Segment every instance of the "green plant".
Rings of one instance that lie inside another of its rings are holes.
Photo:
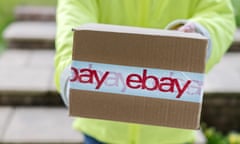
[[[235,132],[231,132],[228,136],[228,140],[230,144],[240,144],[240,134]]]
[[[207,144],[240,144],[240,133],[234,132],[229,132],[229,133],[225,135],[221,133],[222,132],[216,130],[216,128],[212,127],[207,127],[207,126],[204,122],[201,126],[205,136],[206,136],[207,140]]]
[[[236,21],[238,27],[240,27],[240,0],[232,0],[232,3],[234,8]]]
[[[209,128],[204,131],[204,132],[208,142],[208,144],[229,144],[227,137],[222,134],[222,133],[218,131],[217,132],[215,128]]]

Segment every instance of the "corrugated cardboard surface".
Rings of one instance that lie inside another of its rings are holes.
[[[206,39],[198,35],[189,35],[178,32],[169,34],[164,31],[159,31],[159,34],[147,34],[139,32],[134,33],[126,31],[121,26],[121,31],[118,32],[117,27],[113,27],[112,32],[110,27],[106,32],[100,25],[94,28],[74,30],[74,35],[73,60],[112,64],[130,66],[134,66],[181,71],[204,73],[205,67],[205,60],[207,41]],[[138,123],[156,125],[175,127],[182,128],[195,129],[199,128],[199,124],[201,109],[201,103],[197,103],[151,98],[105,93],[95,92],[80,90],[75,90],[71,89],[70,94],[70,115],[90,118],[94,118]],[[134,30],[138,31],[138,29],[132,29]]]
[[[174,127],[180,127],[184,128],[195,129],[199,128],[199,124],[198,122],[201,104],[197,103],[185,102],[180,102],[171,100],[150,98],[124,95],[94,92],[81,91],[79,95],[79,90],[72,90],[71,93],[72,94],[70,103],[74,105],[71,106],[71,115],[78,115],[82,117],[103,119],[110,120],[114,120],[118,121],[140,123],[145,124],[160,125]]]

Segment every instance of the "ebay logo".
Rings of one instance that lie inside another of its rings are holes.
[[[70,81],[70,87],[76,89],[104,92],[117,93],[121,94],[136,95],[164,98],[164,97],[172,99],[187,99],[188,96],[190,99],[194,99],[194,101],[198,101],[201,99],[203,83],[202,81],[203,77],[202,74],[189,73],[176,71],[162,70],[148,68],[134,67],[115,65],[95,63],[89,62],[73,61],[71,69],[72,75]],[[192,96],[193,98],[189,97]],[[183,97],[186,96],[186,98]]]

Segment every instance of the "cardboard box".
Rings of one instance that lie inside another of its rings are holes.
[[[72,69],[72,76],[70,82],[70,115],[73,116],[136,123],[190,129],[198,129],[199,125],[203,92],[203,82],[205,67],[205,61],[207,45],[207,39],[199,34],[152,29],[96,24],[88,24],[74,29],[74,36]]]

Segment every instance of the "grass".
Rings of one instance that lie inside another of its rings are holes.
[[[3,40],[2,35],[2,33],[6,26],[14,20],[14,8],[18,5],[50,5],[55,6],[57,2],[57,0],[0,0],[0,36],[1,34],[0,41],[0,53],[4,48]]]
[[[0,43],[0,55],[2,52],[3,51],[5,50],[5,46],[4,43]]]

